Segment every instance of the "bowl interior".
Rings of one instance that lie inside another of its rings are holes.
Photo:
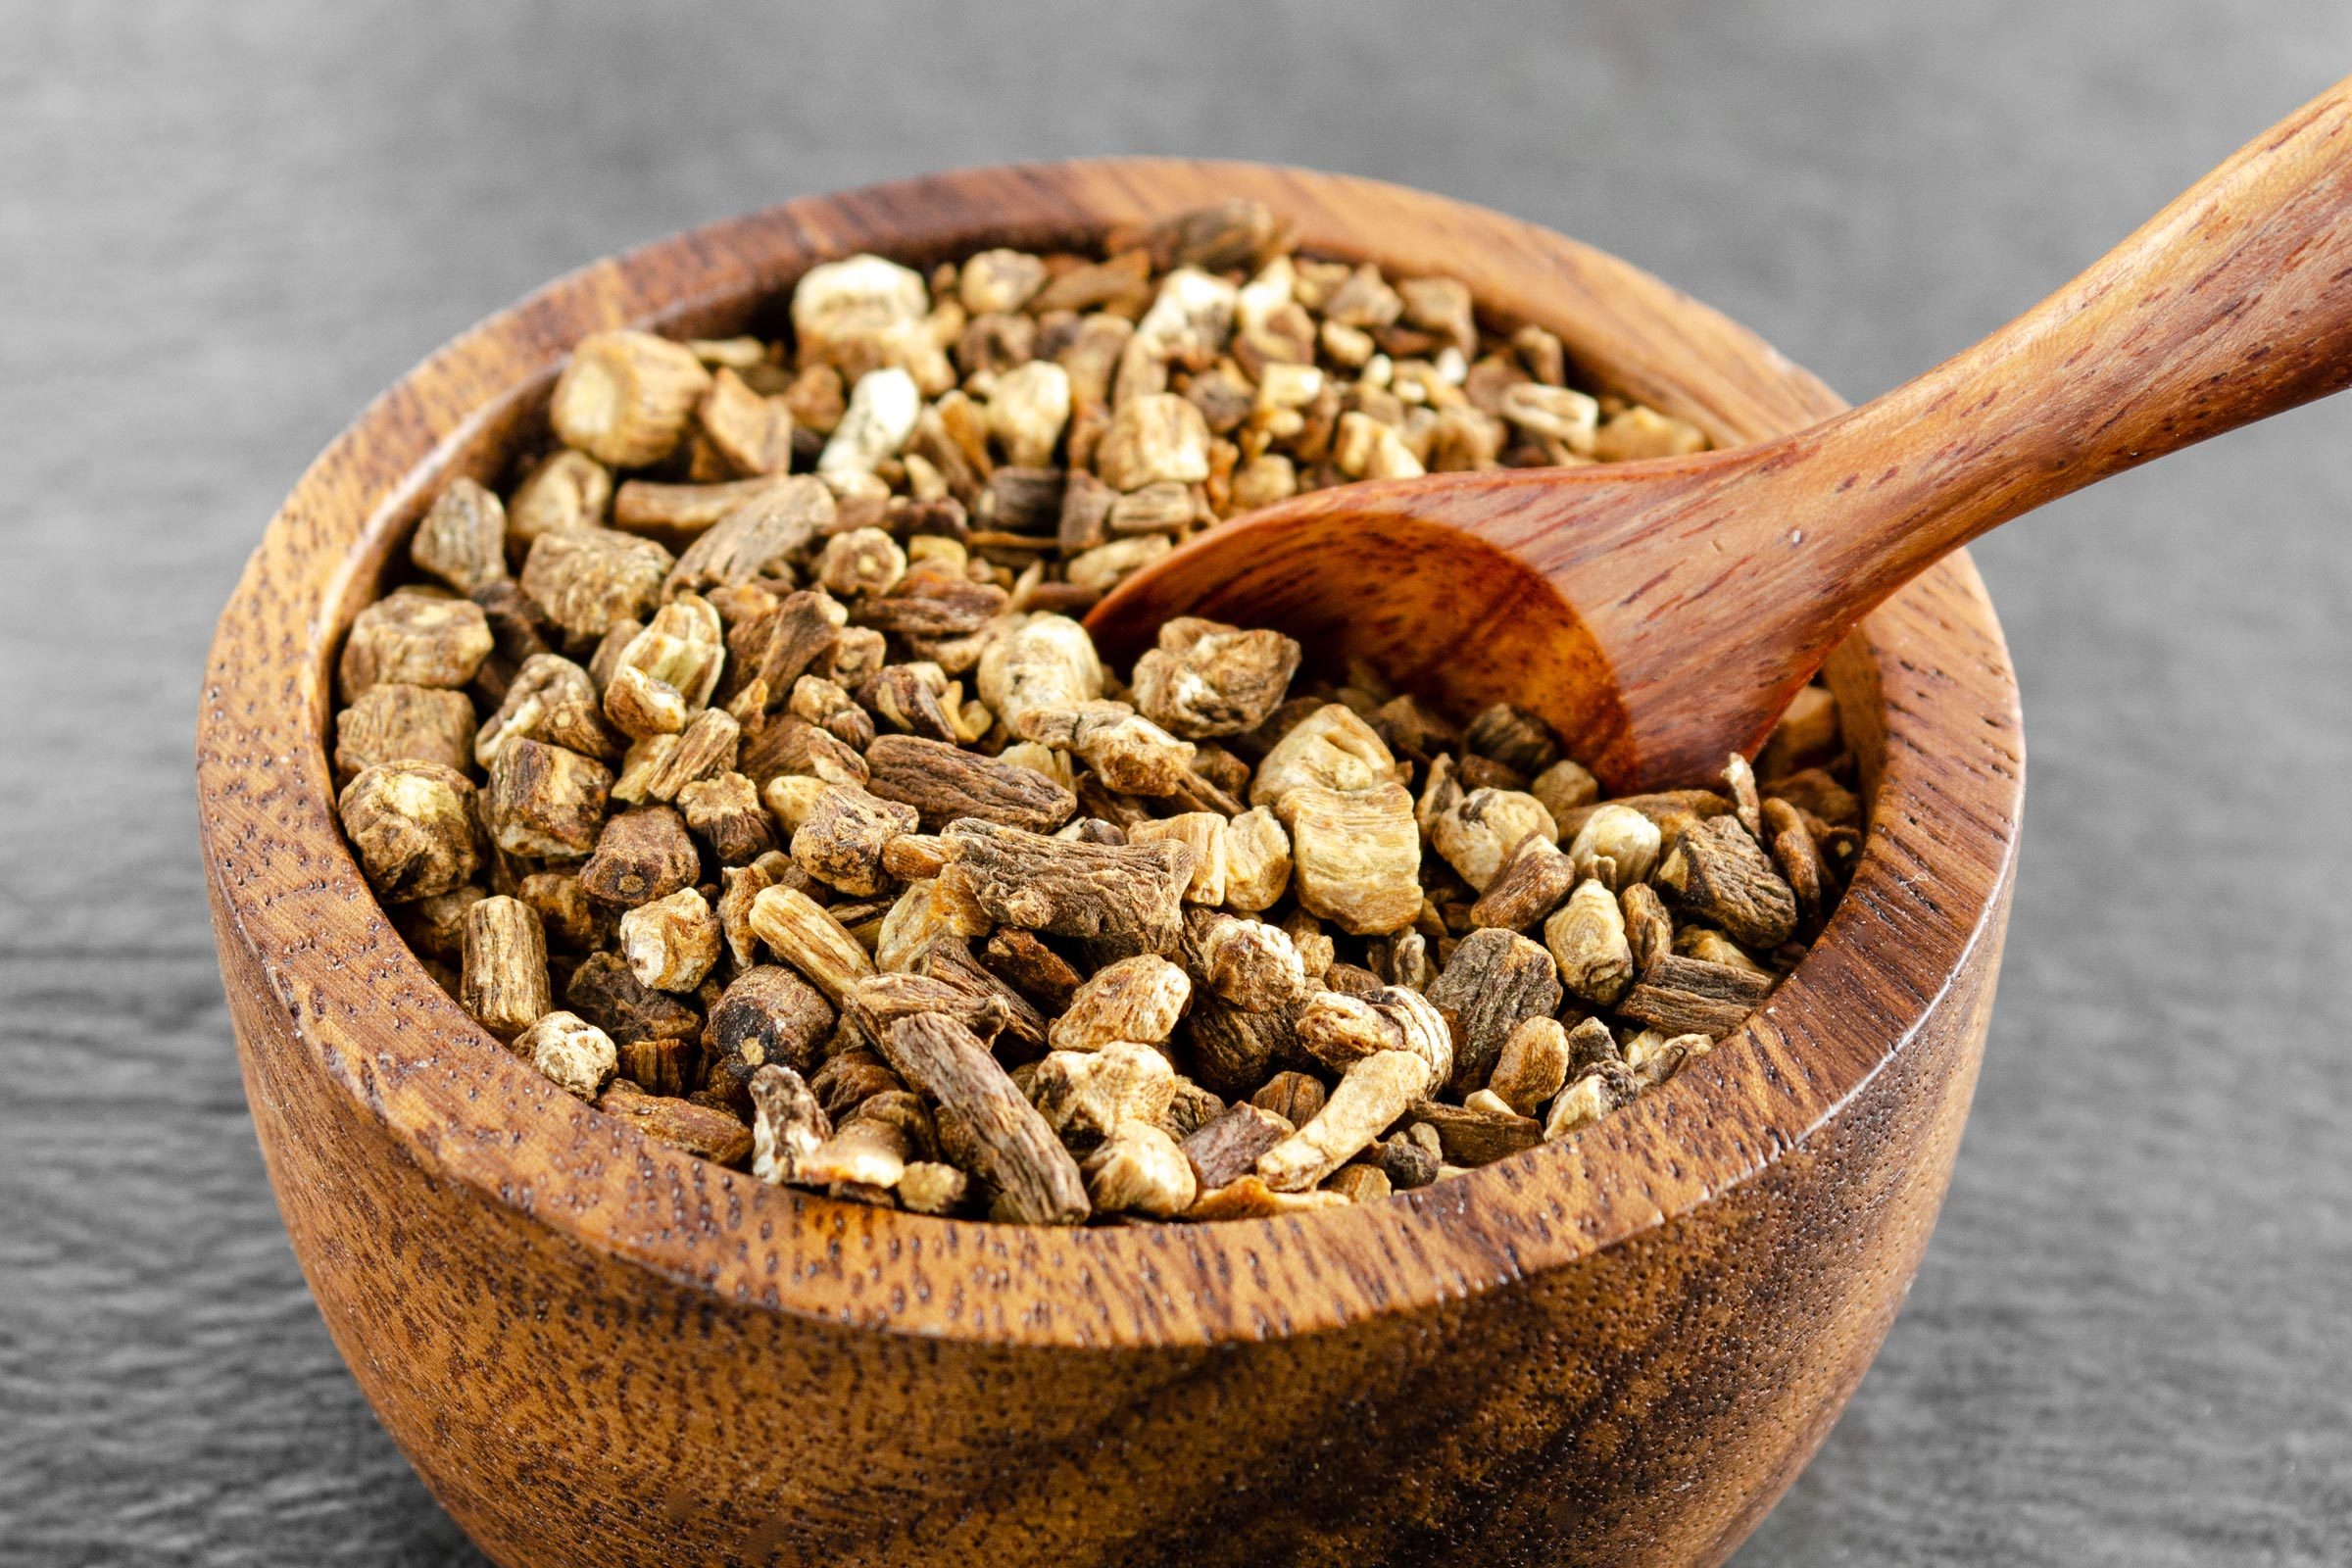
[[[289,606],[306,631],[272,669],[217,646],[199,741],[207,844],[238,831],[257,769],[270,771],[272,807],[312,850],[302,863],[215,887],[225,917],[288,901],[315,913],[316,941],[274,958],[294,984],[355,1004],[311,1009],[304,1039],[425,1162],[596,1245],[740,1300],[915,1333],[1074,1344],[1198,1343],[1336,1325],[1401,1304],[1392,1285],[1358,1286],[1345,1262],[1362,1249],[1420,1259],[1414,1288],[1432,1301],[1603,1248],[1738,1183],[1802,1140],[1896,1050],[1985,930],[2009,871],[2016,827],[2015,690],[1990,609],[1965,557],[1945,563],[1872,615],[1828,669],[1875,805],[1867,849],[1851,889],[1813,952],[1751,1022],[1663,1088],[1574,1137],[1382,1203],[1277,1221],[1050,1232],[877,1210],[762,1184],[654,1144],[539,1081],[439,992],[394,935],[339,839],[326,756],[333,654],[430,499],[459,473],[495,483],[545,438],[544,404],[568,345],[586,332],[626,322],[686,336],[773,329],[791,283],[811,264],[867,249],[917,265],[999,244],[1044,249],[1090,243],[1106,229],[1240,194],[1268,201],[1307,252],[1463,279],[1497,325],[1533,320],[1561,335],[1582,377],[1696,422],[1721,446],[1800,428],[1840,406],[1822,385],[1738,326],[1622,263],[1500,215],[1372,181],[1250,166],[1142,160],[969,172],[801,202],[685,235],[575,273],[459,338],[380,399],[318,461],[271,526],[230,607]],[[991,1299],[876,1288],[907,1267],[977,1254],[1003,1263]],[[1235,1275],[1263,1275],[1270,1257],[1291,1277],[1269,1292],[1236,1293]],[[1954,766],[1980,782],[1960,804],[1946,777]],[[366,992],[370,967],[398,983]]]

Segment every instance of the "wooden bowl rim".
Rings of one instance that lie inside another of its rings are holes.
[[[1736,323],[1613,256],[1487,209],[1371,179],[1255,164],[1128,157],[964,170],[798,200],[669,237],[567,274],[452,340],[370,404],[307,471],[268,528],[231,597],[210,661],[198,726],[199,821],[220,935],[252,950],[315,1060],[423,1167],[596,1248],[730,1301],[871,1329],[997,1343],[1129,1348],[1205,1344],[1336,1329],[1374,1313],[1418,1309],[1565,1264],[1696,1208],[1799,1148],[1906,1045],[1996,925],[2015,852],[2023,768],[1946,828],[1948,857],[1925,858],[1889,843],[1889,828],[1931,803],[1920,784],[1933,758],[1985,743],[1982,726],[2017,728],[2016,688],[1991,606],[1965,556],[1948,561],[1875,612],[1846,651],[1883,679],[1955,659],[1984,662],[2000,712],[1890,706],[1873,824],[1857,878],[1819,944],[1756,1017],[1676,1080],[1579,1135],[1379,1204],[1212,1225],[1043,1230],[883,1211],[760,1183],[662,1146],[568,1098],[510,1055],[439,990],[392,928],[336,831],[325,745],[332,656],[383,555],[486,428],[543,393],[579,335],[615,324],[670,326],[786,285],[810,264],[866,247],[935,255],[1098,230],[1235,193],[1267,199],[1315,252],[1382,257],[1407,275],[1475,241],[1587,312],[1548,310],[1549,294],[1516,303],[1594,357],[1636,317],[1729,356],[1723,396],[1700,404],[1655,363],[1628,388],[1735,441],[1797,426],[1843,406],[1820,383]],[[233,879],[221,876],[222,849],[267,819],[296,849]],[[265,669],[238,668],[227,627],[241,617],[289,621]],[[1905,1006],[1878,1017],[1832,974],[1850,968],[1895,980]],[[1405,221],[1401,244],[1367,247],[1356,225],[1372,214]],[[715,1221],[739,1239],[717,1262],[692,1232]],[[258,934],[272,927],[309,933],[273,946]]]

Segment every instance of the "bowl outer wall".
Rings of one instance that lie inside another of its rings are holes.
[[[1267,199],[1309,249],[1462,277],[1498,315],[1542,320],[1603,381],[1738,442],[1804,424],[1838,406],[1824,388],[1743,331],[1624,264],[1501,216],[1376,182],[1253,166],[1129,160],[961,172],[789,204],[589,267],[457,339],[378,400],[314,466],[268,530],[223,616],[202,699],[198,775],[208,878],[249,1093],[290,1233],[339,1346],[395,1436],[445,1503],[501,1560],[678,1561],[676,1555],[960,1562],[1048,1543],[1072,1561],[1710,1561],[1728,1552],[1810,1454],[1883,1336],[1933,1226],[1975,1077],[2006,912],[2023,779],[2016,690],[1991,609],[1964,557],[1943,564],[1875,613],[1831,669],[1872,773],[1877,808],[1862,867],[1819,947],[1751,1022],[1679,1079],[1575,1138],[1383,1204],[1284,1220],[1060,1233],[934,1220],[772,1189],[662,1147],[565,1097],[495,1047],[434,985],[378,909],[337,834],[323,746],[335,643],[421,507],[454,472],[495,475],[498,451],[532,422],[567,344],[604,325],[733,331],[812,262],[872,247],[914,260],[995,243],[1047,245],[1232,194]]]

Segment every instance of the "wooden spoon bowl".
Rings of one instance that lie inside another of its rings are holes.
[[[1616,793],[1698,783],[1716,775],[1730,750],[1752,753],[1797,692],[1868,612],[1942,554],[2082,485],[2352,384],[2352,79],[2343,80],[2257,136],[2067,285],[1990,336],[1862,407],[1779,438],[1669,461],[1444,473],[1310,491],[1231,519],[1124,580],[1088,614],[1097,642],[1118,655],[1173,614],[1215,605],[1238,613],[1274,594],[1399,662],[1445,666],[1463,642],[1463,618],[1492,611],[1534,619],[1505,633],[1492,614],[1469,642],[1506,641],[1504,664],[1541,641],[1535,699],[1570,753]],[[1526,565],[1516,576],[1495,570],[1496,554]],[[1359,627],[1354,606],[1378,608]]]
[[[2016,690],[1993,613],[1965,557],[1940,563],[1873,612],[1829,667],[1876,808],[1857,877],[1819,944],[1755,1019],[1664,1088],[1572,1138],[1386,1202],[1278,1221],[1058,1232],[939,1220],[768,1187],[658,1145],[563,1094],[503,1052],[437,988],[378,908],[336,830],[325,747],[333,652],[427,501],[456,474],[492,478],[536,425],[567,346],[614,324],[720,334],[765,320],[808,266],[867,248],[918,263],[996,243],[1045,248],[1233,195],[1266,200],[1311,251],[1463,278],[1498,321],[1537,320],[1562,336],[1582,374],[1740,444],[1810,424],[1839,406],[1819,383],[1726,319],[1619,262],[1499,215],[1369,181],[1243,165],[1121,161],[967,172],[791,203],[581,270],[451,343],[375,403],[315,464],[267,531],[220,622],[202,696],[197,771],[208,887],[250,1102],[287,1227],[331,1333],[381,1419],[445,1507],[501,1563],[1697,1564],[1728,1556],[1812,1453],[1878,1346],[1915,1270],[1947,1180],[1984,1040],[2006,914],[2023,779]],[[1219,609],[1397,657],[1397,673],[1462,702],[1533,700],[1578,657],[1575,628],[1530,575],[1488,548],[1373,523],[1363,541],[1400,583],[1447,550],[1474,553],[1445,646],[1384,645],[1378,595],[1334,608],[1280,555]]]

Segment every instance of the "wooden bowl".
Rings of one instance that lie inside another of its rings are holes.
[[[1245,165],[1125,160],[966,172],[792,203],[588,267],[461,337],[378,399],[316,463],[269,527],[220,621],[201,703],[198,776],[208,886],[250,1102],[288,1230],[333,1337],[392,1436],[462,1526],[502,1564],[1698,1564],[1728,1556],[1814,1451],[1880,1343],[1916,1268],[1945,1188],[1980,1059],[2005,923],[2023,780],[2017,692],[1991,607],[1965,558],[1940,564],[1874,614],[1830,671],[1876,806],[1860,872],[1820,943],[1753,1021],[1671,1084],[1575,1137],[1383,1203],[1276,1221],[1060,1231],[939,1220],[770,1188],[660,1146],[569,1098],[499,1049],[436,987],[382,915],[336,830],[325,747],[333,652],[425,503],[454,474],[491,477],[535,421],[569,344],[620,323],[708,335],[767,319],[808,265],[867,248],[918,263],[995,244],[1047,248],[1230,195],[1263,198],[1312,251],[1464,278],[1498,320],[1536,319],[1561,335],[1584,373],[1738,443],[1811,422],[1839,405],[1822,385],[1739,327],[1621,262],[1500,215],[1372,181]]]

